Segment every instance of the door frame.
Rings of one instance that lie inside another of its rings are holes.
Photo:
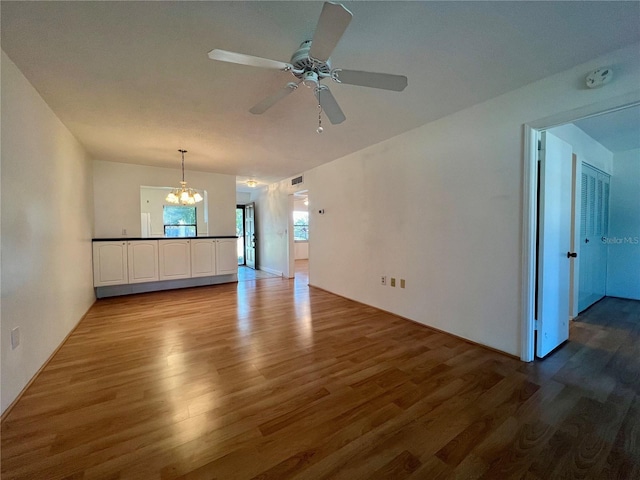
[[[292,193],[287,196],[287,215],[288,219],[287,226],[288,237],[287,244],[287,278],[291,279],[295,278],[295,250],[293,218],[294,204],[294,194]]]
[[[550,128],[573,122],[577,120],[612,112],[634,106],[640,105],[640,95],[636,92],[612,98],[576,109],[560,113],[524,124],[523,129],[524,142],[523,151],[523,185],[522,209],[523,213],[522,232],[523,243],[521,264],[522,278],[521,301],[521,361],[530,362],[535,359],[535,307],[536,269],[537,263],[536,246],[538,234],[537,217],[538,213],[537,198],[538,173],[537,169],[539,133]]]
[[[293,214],[295,206],[295,197],[303,192],[307,197],[307,201],[309,198],[309,190],[305,188],[294,192],[288,195],[288,225],[287,260],[288,264],[286,269],[288,277],[291,279],[295,278],[295,248],[294,231]],[[311,217],[309,214],[309,223]],[[310,244],[309,249],[310,251]]]

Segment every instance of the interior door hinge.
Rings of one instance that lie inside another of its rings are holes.
[[[538,140],[538,151],[541,151],[542,149],[542,145],[541,140]]]
[[[535,331],[539,331],[541,328],[540,321],[539,319],[535,319],[534,322],[534,329]]]

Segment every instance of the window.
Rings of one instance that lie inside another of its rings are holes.
[[[294,241],[308,241],[309,237],[309,231],[308,212],[300,211],[293,211],[294,231]]]
[[[167,237],[194,237],[197,235],[196,220],[196,207],[190,206],[173,206],[164,205],[163,210],[164,235]]]

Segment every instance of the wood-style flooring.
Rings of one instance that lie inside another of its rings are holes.
[[[640,302],[605,298],[572,324],[571,341],[542,361],[526,363],[363,305],[308,287],[304,275],[294,280],[276,278],[99,300],[1,424],[1,479],[410,479],[640,479]]]

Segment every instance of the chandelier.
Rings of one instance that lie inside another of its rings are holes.
[[[187,184],[184,178],[184,154],[188,152],[183,149],[178,149],[182,156],[182,180],[180,183],[180,187],[173,190],[166,197],[166,202],[173,204],[192,205],[203,200],[203,197],[196,191],[186,186]]]

